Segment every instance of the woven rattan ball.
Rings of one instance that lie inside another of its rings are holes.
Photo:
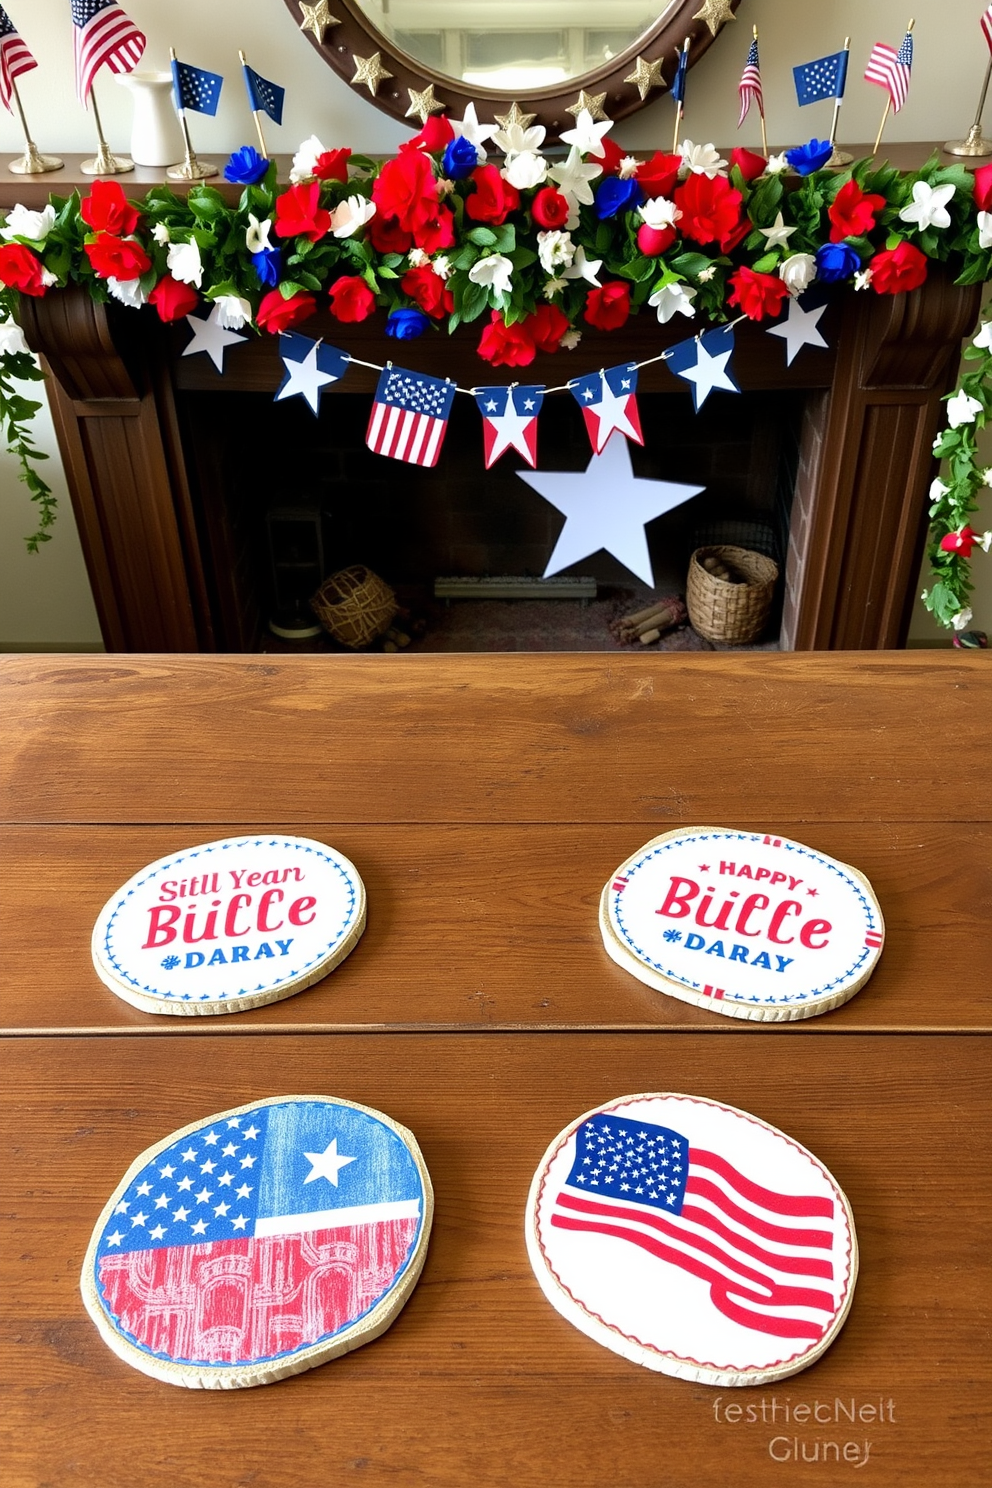
[[[744,645],[754,641],[760,634],[768,618],[779,568],[771,558],[751,550],[730,545],[715,545],[697,549],[690,558],[686,599],[691,624],[698,634],[708,640],[725,644]],[[703,566],[703,559],[715,557],[730,571],[737,582],[716,576]]]
[[[363,566],[353,566],[337,572],[324,582],[311,601],[311,606],[323,626],[334,639],[352,649],[360,649],[370,644],[389,627],[398,610],[396,597],[392,589],[373,571]]]

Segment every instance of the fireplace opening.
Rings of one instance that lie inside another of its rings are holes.
[[[441,577],[542,576],[566,518],[514,473],[528,468],[514,450],[485,471],[480,415],[471,399],[457,397],[437,467],[428,470],[375,455],[364,444],[371,403],[368,394],[328,393],[316,419],[300,398],[277,404],[269,394],[181,392],[177,404],[212,609],[221,649],[248,651],[272,648],[271,623],[292,637],[294,605],[308,645],[332,645],[329,638],[313,637],[314,621],[305,601],[321,578],[351,565],[366,565],[388,582],[420,627],[413,646],[419,650],[614,649],[610,621],[657,596],[684,595],[690,554],[701,545],[728,543],[762,552],[777,562],[781,578],[761,645],[775,645],[807,394],[776,391],[711,396],[697,415],[689,393],[643,393],[638,401],[645,446],[629,445],[635,476],[704,486],[703,492],[646,525],[655,586],[650,589],[608,552],[594,553],[563,572],[595,578],[600,592],[595,603],[572,600],[435,601],[434,581]],[[538,428],[538,469],[584,472],[593,456],[579,407],[568,395],[545,400]]]

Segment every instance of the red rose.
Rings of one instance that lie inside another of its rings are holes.
[[[264,329],[274,334],[284,331],[309,317],[316,308],[316,302],[313,296],[300,290],[289,298],[284,298],[278,289],[274,289],[263,297],[256,315],[256,322],[260,329]]]
[[[275,201],[275,233],[282,238],[301,236],[316,241],[325,235],[330,227],[330,213],[319,206],[320,187],[317,181],[306,184],[299,184],[290,187]]]
[[[676,184],[681,164],[681,155],[656,152],[651,159],[639,165],[636,172],[636,179],[648,199],[660,196],[670,198]]]
[[[534,221],[543,229],[563,229],[570,211],[567,199],[553,187],[546,187],[537,192],[531,205],[531,209]]]
[[[753,225],[746,215],[734,228],[720,237],[719,242],[720,252],[725,255],[732,252],[752,230]]]
[[[870,261],[871,275],[871,287],[879,294],[894,294],[914,290],[923,284],[927,276],[927,258],[918,248],[906,241],[901,241],[894,249],[877,253]]]
[[[335,181],[345,183],[348,178],[348,161],[352,153],[351,148],[340,148],[322,153],[318,158],[313,169],[314,176],[320,181]]]
[[[366,230],[369,241],[378,253],[407,253],[413,245],[412,234],[402,228],[395,217],[383,217],[377,213],[367,225]]]
[[[80,202],[80,215],[94,232],[106,232],[114,236],[126,237],[134,232],[140,219],[139,211],[129,204],[119,183],[112,181],[95,180],[90,195]]]
[[[570,327],[568,319],[556,305],[545,304],[538,307],[524,322],[525,329],[532,338],[538,350],[548,353],[556,352],[560,346],[561,340]]]
[[[450,208],[438,204],[430,216],[414,229],[413,237],[416,245],[430,255],[452,246],[455,240],[454,227],[454,217]]]
[[[782,279],[775,275],[758,272],[743,266],[729,280],[732,290],[728,303],[739,306],[746,316],[754,320],[762,320],[765,316],[778,314],[783,302],[788,296],[789,291]]]
[[[111,277],[124,281],[138,279],[151,268],[151,261],[140,244],[134,240],[118,238],[106,233],[101,233],[94,242],[84,245],[84,250],[97,277],[106,279]]]
[[[745,181],[750,182],[760,176],[765,170],[767,162],[765,157],[741,147],[735,147],[731,153],[729,164],[738,168]]]
[[[976,169],[974,173],[974,197],[978,211],[988,211],[992,205],[992,163]]]
[[[329,291],[332,313],[339,321],[352,323],[364,321],[375,310],[375,297],[366,282],[358,276],[343,276],[336,281]]]
[[[487,165],[477,168],[470,176],[477,189],[466,199],[466,214],[475,221],[488,224],[501,225],[510,212],[518,208],[520,203],[519,191],[503,179],[495,166]]]
[[[584,311],[584,318],[593,326],[602,330],[613,330],[622,326],[627,320],[630,310],[630,289],[628,283],[621,281],[612,281],[599,288],[594,288],[588,294]]]
[[[398,146],[401,153],[419,150],[431,154],[440,154],[454,138],[454,131],[446,115],[430,115],[420,132]]]
[[[604,176],[615,175],[619,173],[621,164],[627,153],[612,140],[605,137],[600,142],[600,152],[598,156],[594,154],[589,156],[590,163],[601,163]]]
[[[842,187],[827,210],[832,226],[829,239],[833,242],[839,242],[848,237],[864,236],[876,226],[876,214],[886,206],[886,200],[882,195],[864,193],[856,181],[851,180]]]
[[[644,222],[638,230],[637,239],[638,247],[641,253],[648,257],[657,257],[666,251],[676,239],[676,232],[675,227],[655,228]]]
[[[674,192],[674,200],[682,213],[680,225],[683,235],[701,244],[718,241],[733,232],[739,224],[743,199],[741,193],[732,187],[726,179],[720,176],[710,178],[703,174],[693,174]]]
[[[426,220],[435,215],[437,206],[437,185],[430,159],[418,149],[401,153],[398,158],[385,162],[373,186],[372,198],[380,214],[397,219],[402,229],[411,233]]]
[[[169,322],[177,320],[189,314],[197,307],[200,297],[196,290],[191,286],[178,281],[172,275],[166,275],[158,283],[148,297],[150,303],[154,305],[162,322]]]
[[[454,310],[453,294],[439,275],[435,273],[430,264],[408,270],[400,280],[401,289],[427,314],[433,318],[440,319]]]
[[[518,322],[511,326],[507,326],[499,312],[493,310],[490,324],[484,329],[478,348],[478,354],[495,365],[521,366],[532,362],[536,353],[535,343],[524,325]]]
[[[42,297],[47,290],[42,278],[43,266],[38,257],[23,244],[11,243],[0,248],[0,281],[8,287],[34,297]]]

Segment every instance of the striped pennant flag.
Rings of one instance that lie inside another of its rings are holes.
[[[763,119],[764,113],[757,38],[754,38],[751,43],[739,85],[740,109],[738,128],[742,125],[753,101]]]
[[[439,457],[456,388],[454,383],[390,365],[380,375],[365,442],[373,452],[425,467],[435,466]]]
[[[14,82],[17,77],[38,66],[36,60],[32,55],[4,9],[0,6],[0,99],[10,112]]]
[[[81,102],[86,104],[96,72],[105,64],[113,72],[120,74],[132,71],[139,61],[145,48],[146,38],[114,0],[71,0],[71,10],[74,29],[74,44],[77,90]]]
[[[991,52],[992,50],[992,4],[983,13],[980,22],[982,31]]]
[[[873,47],[864,76],[865,80],[887,88],[894,112],[898,112],[906,101],[908,95],[913,57],[913,39],[911,33],[907,32],[898,52],[886,43],[876,43]]]

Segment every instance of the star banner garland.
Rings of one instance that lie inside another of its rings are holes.
[[[612,433],[617,431],[642,446],[644,442],[636,399],[637,367],[628,365],[622,365],[584,376],[569,386],[582,411],[583,417],[594,453],[598,455],[602,453]]]
[[[477,388],[475,395],[478,407],[483,419],[485,466],[487,470],[508,450],[516,450],[533,469],[537,464],[537,420],[543,401],[545,390],[543,386],[512,386]]]

